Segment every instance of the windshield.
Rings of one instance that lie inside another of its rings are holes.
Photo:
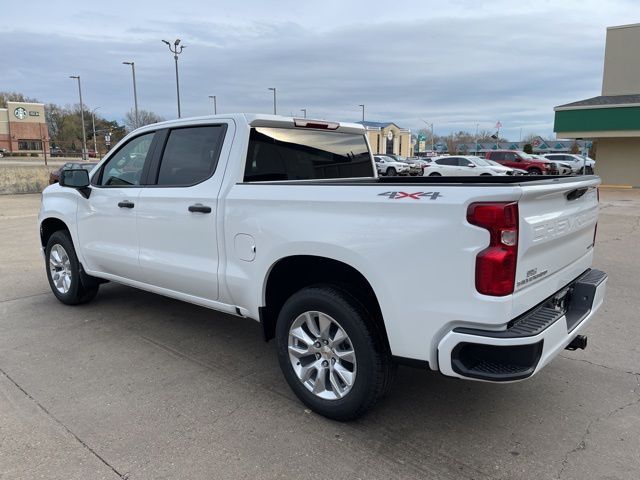
[[[480,166],[490,166],[491,164],[486,160],[479,157],[471,157],[471,160],[475,163]]]

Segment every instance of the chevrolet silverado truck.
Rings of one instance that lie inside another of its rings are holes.
[[[287,382],[304,405],[332,419],[349,420],[362,415],[389,391],[397,364],[407,364],[463,379],[492,382],[511,382],[534,376],[562,350],[586,347],[583,331],[603,302],[607,274],[591,268],[597,223],[599,177],[522,176],[378,178],[365,131],[361,125],[264,115],[235,114],[168,121],[140,128],[125,137],[91,172],[82,169],[62,171],[60,182],[44,189],[38,223],[46,273],[53,295],[70,306],[90,301],[104,282],[113,281],[259,322],[265,339],[276,339],[278,361]]]

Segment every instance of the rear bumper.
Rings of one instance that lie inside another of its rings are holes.
[[[456,328],[446,334],[438,345],[439,371],[448,376],[494,382],[506,382],[520,380],[534,375],[548,363],[576,337],[586,327],[602,304],[605,295],[607,275],[599,270],[588,270],[575,280],[535,307],[519,317],[511,321],[505,330],[495,331],[467,328]]]

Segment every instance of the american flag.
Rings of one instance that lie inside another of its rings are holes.
[[[502,126],[501,122],[499,121],[498,121],[495,126],[496,129],[500,129]]]

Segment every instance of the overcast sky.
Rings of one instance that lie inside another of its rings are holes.
[[[553,106],[600,94],[606,26],[640,22],[640,4],[636,1],[466,1],[369,1],[325,0],[320,2],[240,0],[230,1],[139,1],[77,2],[65,0],[1,1],[0,44],[4,45],[0,70],[0,90],[18,91],[47,103],[77,104],[77,88],[68,75],[81,75],[84,101],[91,109],[99,106],[104,117],[121,119],[133,103],[130,68],[120,63],[125,60],[136,61],[139,107],[172,119],[177,116],[173,57],[160,39],[181,39],[186,47],[179,61],[183,116],[205,115],[213,111],[208,95],[217,95],[219,112],[272,112],[272,95],[267,87],[278,87],[278,113],[300,115],[300,108],[306,108],[310,117],[354,121],[360,120],[360,104],[366,104],[366,120],[390,121],[414,130],[424,127],[422,119],[434,123],[437,135],[456,130],[492,129],[501,120],[504,134],[513,141],[532,132],[552,136]]]

